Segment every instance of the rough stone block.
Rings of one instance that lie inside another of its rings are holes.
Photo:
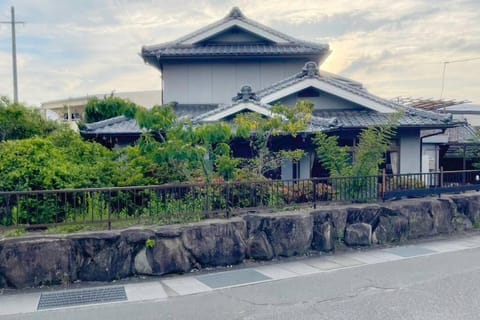
[[[247,242],[248,251],[248,257],[258,260],[270,260],[274,257],[273,250],[269,242],[265,233],[263,232],[258,232],[249,238]]]
[[[315,250],[326,252],[335,251],[335,244],[336,236],[335,229],[332,222],[328,221],[318,225],[314,225],[313,233],[312,248]]]
[[[30,239],[12,240],[6,241],[0,244],[0,277],[2,282],[16,288],[21,288],[52,284],[59,284],[76,280],[77,267],[74,257],[74,249],[71,241],[64,239]]]
[[[191,254],[194,260],[203,267],[208,266],[216,266],[236,264],[242,262],[246,255],[246,222],[238,218],[234,218],[229,220],[218,220],[214,223],[210,222],[205,222],[189,226],[184,228],[181,238],[184,246]]]
[[[344,239],[345,243],[349,246],[367,246],[371,245],[372,241],[372,228],[370,224],[364,223],[355,223],[346,227],[345,237]]]

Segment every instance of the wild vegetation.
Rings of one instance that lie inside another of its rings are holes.
[[[82,140],[79,135],[53,122],[43,119],[37,111],[20,104],[14,104],[2,97],[0,108],[0,182],[0,191],[61,189],[68,188],[144,185],[178,182],[203,182],[258,179],[266,172],[280,166],[282,159],[300,160],[303,150],[295,150],[275,152],[270,151],[271,137],[283,134],[295,135],[304,129],[311,117],[312,105],[303,101],[294,108],[279,105],[273,108],[271,118],[251,113],[242,114],[234,120],[234,124],[220,123],[197,125],[176,118],[170,106],[157,106],[149,110],[117,97],[106,97],[102,99],[93,98],[89,101],[86,110],[86,122],[97,121],[120,115],[136,118],[140,125],[148,130],[135,145],[119,150],[110,150],[96,143]],[[230,145],[231,139],[244,139],[250,143],[253,157],[248,159],[233,157]]]
[[[201,218],[201,212],[237,205],[242,207],[244,201],[276,207],[295,198],[308,198],[312,196],[313,185],[304,185],[296,190],[292,188],[269,193],[268,185],[252,185],[248,191],[238,187],[223,187],[212,183],[227,181],[237,181],[268,180],[264,176],[280,167],[284,159],[299,161],[304,154],[303,150],[290,147],[284,150],[272,151],[272,141],[281,134],[294,137],[305,130],[311,119],[313,104],[303,101],[292,108],[287,106],[274,106],[270,118],[254,113],[241,113],[230,123],[225,122],[194,125],[188,120],[178,119],[170,106],[157,106],[149,110],[115,97],[107,97],[102,100],[93,98],[87,105],[87,121],[97,121],[120,115],[135,117],[140,125],[148,130],[135,145],[121,149],[110,150],[97,143],[83,140],[79,135],[68,129],[43,119],[36,111],[20,104],[14,104],[2,97],[0,108],[0,125],[2,141],[0,145],[0,191],[18,191],[149,185],[158,185],[175,182],[187,182],[213,184],[209,189],[185,192],[169,195],[152,192],[142,193],[140,204],[135,195],[119,192],[108,197],[119,205],[114,213],[118,218],[151,216],[152,211],[158,212],[156,220],[163,223],[172,222],[195,221]],[[104,196],[92,193],[56,199],[54,195],[42,198],[29,198],[13,203],[10,216],[0,212],[0,225],[21,224],[49,223],[62,221],[74,223],[88,219],[104,219],[113,210]],[[319,159],[332,176],[347,176],[376,175],[388,146],[388,142],[395,132],[393,122],[385,126],[363,131],[355,151],[356,161],[351,164],[349,149],[338,146],[336,138],[319,133],[315,139]],[[250,148],[250,156],[246,158],[234,157],[231,146],[233,140],[245,142]],[[325,185],[325,196],[334,189],[342,187]],[[249,199],[243,199],[242,194],[250,194]],[[229,204],[225,203],[225,194],[229,196]]]
[[[59,125],[52,121],[45,120],[37,110],[30,108],[18,103],[13,103],[6,97],[0,97],[0,141],[26,139],[35,136],[45,137],[45,136],[59,128]]]

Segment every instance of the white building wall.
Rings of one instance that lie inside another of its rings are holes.
[[[243,85],[251,85],[255,91],[273,83],[281,80],[295,73],[300,72],[307,59],[286,60],[282,62],[272,61],[263,61],[252,59],[253,60],[233,61],[201,62],[172,63],[163,65],[163,73],[164,103],[175,101],[181,104],[208,104],[231,103],[231,100]]]
[[[437,171],[439,170],[439,154],[438,145],[434,144],[423,144],[422,149],[422,168],[421,172],[423,173],[427,173]]]
[[[301,179],[308,179],[311,177],[311,173],[312,161],[313,161],[311,153],[305,153],[305,154],[301,159],[299,163],[300,168],[299,177]]]
[[[421,171],[421,158],[420,153],[421,149],[420,132],[418,129],[412,129],[399,132],[400,140],[400,173],[417,173]]]
[[[284,180],[289,180],[293,179],[293,164],[291,160],[284,160],[282,161],[281,172],[281,179]]]
[[[297,179],[307,179],[311,178],[311,172],[313,157],[312,153],[307,152],[300,160],[297,167]],[[293,168],[294,168],[292,160],[283,160],[281,168],[281,180],[289,180],[293,179],[294,175]]]

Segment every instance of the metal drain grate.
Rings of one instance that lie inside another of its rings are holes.
[[[61,291],[49,293],[42,293],[38,305],[37,310],[66,307],[71,306],[102,303],[120,301],[126,301],[127,299],[125,288],[122,286],[112,287],[94,288],[75,290]]]

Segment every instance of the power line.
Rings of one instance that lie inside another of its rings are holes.
[[[9,21],[0,21],[0,24],[9,24],[11,25],[12,37],[12,54],[13,76],[13,80],[14,98],[14,102],[18,104],[18,89],[17,72],[16,51],[16,37],[15,28],[16,24],[24,24],[24,22],[22,21],[15,21],[15,15],[14,8],[12,5],[11,10],[11,20]]]

